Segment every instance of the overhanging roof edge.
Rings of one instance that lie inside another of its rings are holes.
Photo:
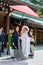
[[[10,13],[9,16],[13,15],[14,16],[18,17],[19,18],[26,19],[34,21],[34,23],[38,23],[36,24],[40,23],[38,24],[43,25],[43,19],[41,18],[36,18],[32,16],[24,14],[20,15],[19,14],[15,14],[14,11]]]

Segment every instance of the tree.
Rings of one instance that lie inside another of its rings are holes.
[[[37,10],[36,13],[40,16],[38,17],[43,18],[43,10]]]

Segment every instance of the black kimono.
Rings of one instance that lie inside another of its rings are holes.
[[[13,37],[12,42],[13,42],[15,46],[13,46],[17,48],[15,49],[18,49],[18,45],[19,35],[16,31],[15,33],[14,31],[13,35],[12,39]]]

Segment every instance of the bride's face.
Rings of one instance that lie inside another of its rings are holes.
[[[24,33],[28,33],[28,31],[25,27],[25,29],[22,28],[21,33],[22,36]]]
[[[26,29],[24,29],[24,33],[28,33],[28,30]]]

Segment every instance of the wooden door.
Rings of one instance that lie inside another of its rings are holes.
[[[43,32],[40,32],[40,44],[43,44]]]
[[[43,32],[41,31],[37,31],[36,36],[37,36],[36,40],[38,44],[43,44]]]
[[[37,44],[40,44],[40,32],[37,31],[36,36],[37,36],[36,40]]]

